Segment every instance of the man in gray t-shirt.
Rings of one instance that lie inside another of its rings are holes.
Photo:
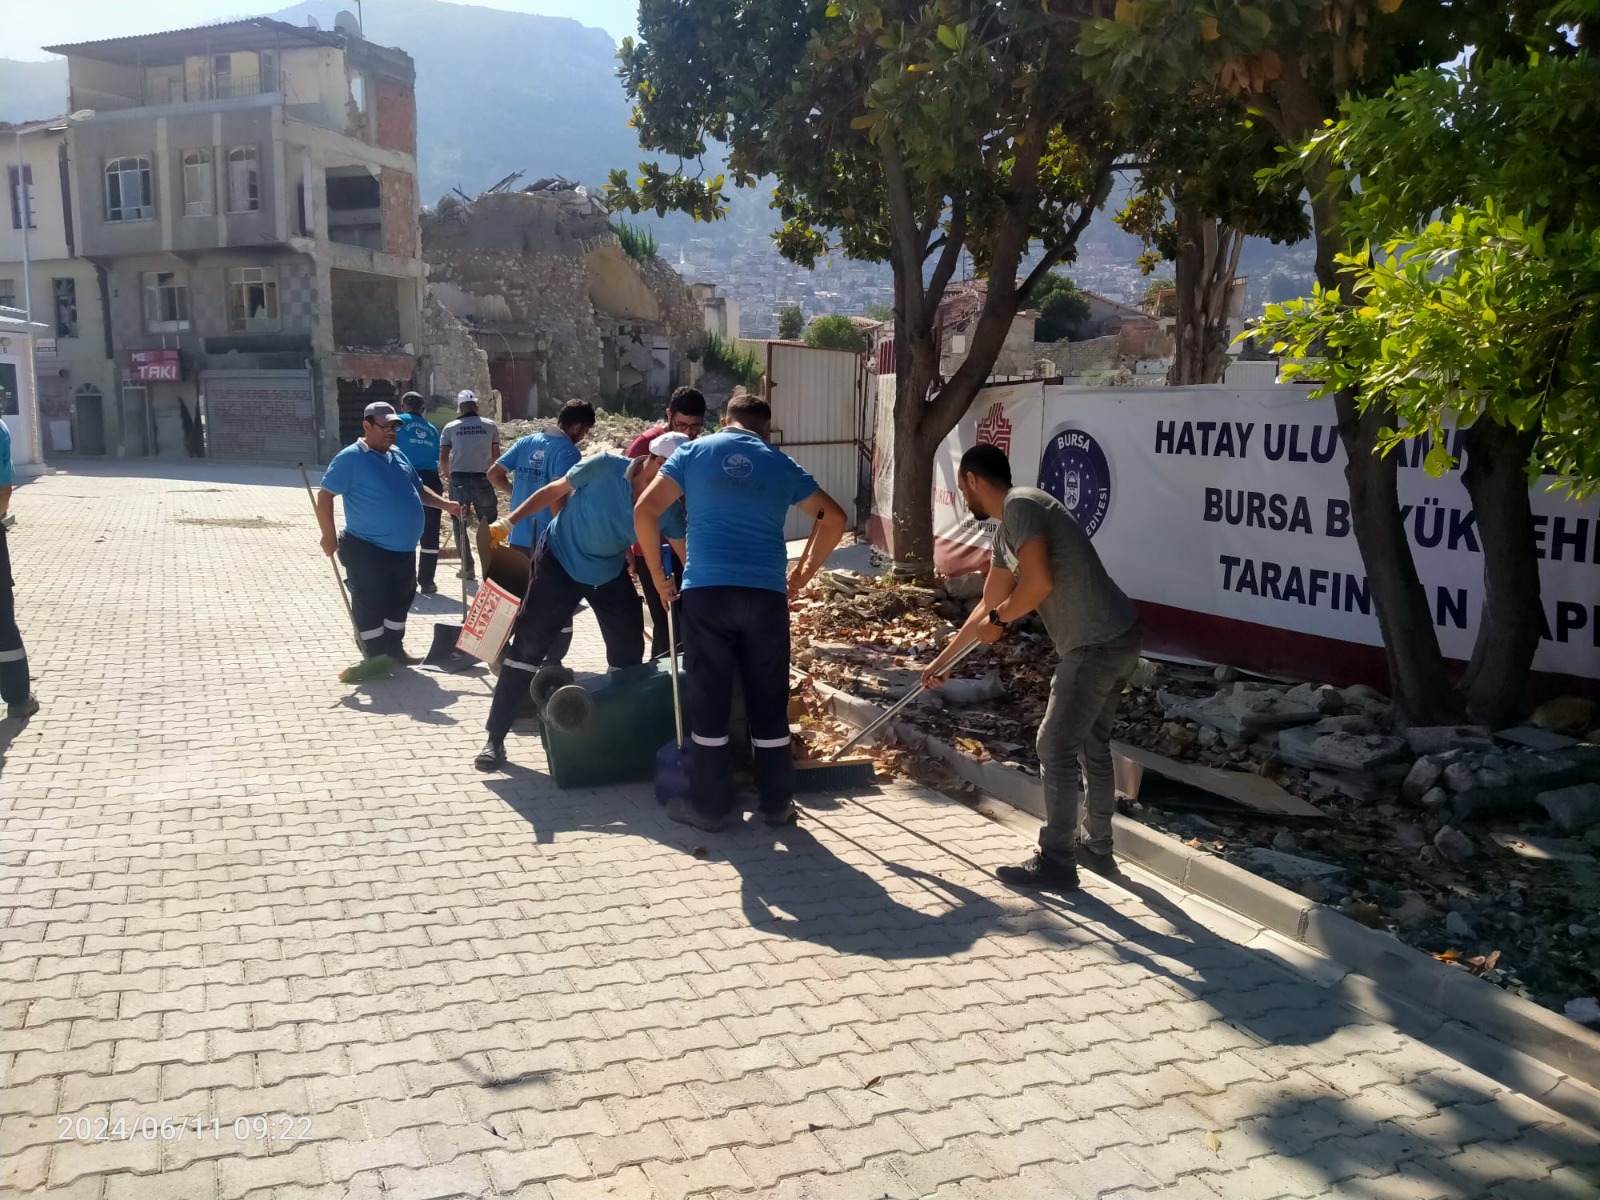
[[[440,472],[451,499],[471,509],[479,521],[479,530],[486,530],[498,517],[497,494],[487,475],[489,468],[501,455],[500,436],[496,424],[479,416],[477,398],[471,390],[462,390],[457,399],[458,418],[445,426],[440,435]],[[471,581],[475,575],[472,550],[466,535],[466,515],[454,521],[455,536],[461,555],[460,576]],[[480,547],[486,558],[488,548]]]
[[[1104,875],[1117,874],[1111,846],[1115,799],[1110,734],[1122,693],[1138,662],[1141,637],[1135,608],[1106,572],[1088,536],[1062,503],[1037,488],[1012,488],[1009,460],[997,447],[980,444],[964,454],[958,469],[958,484],[969,509],[980,521],[999,514],[1000,524],[981,603],[921,677],[925,687],[937,689],[952,658],[973,641],[998,642],[1008,624],[1037,610],[1059,656],[1037,742],[1047,813],[1037,854],[1025,865],[1000,867],[995,874],[1004,882],[1059,891],[1075,890],[1079,865]]]

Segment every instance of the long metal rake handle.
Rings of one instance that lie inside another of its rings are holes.
[[[919,682],[916,687],[834,752],[826,761],[836,761],[846,752],[883,726],[920,695],[926,688]],[[961,662],[984,643],[975,639],[959,652],[946,667],[942,674],[946,676]]]
[[[681,751],[684,745],[683,721],[679,679],[678,658],[679,653],[675,630],[674,604],[665,604],[669,637],[669,665],[673,702],[677,748]],[[667,548],[662,550],[664,572],[668,580],[673,578],[671,550]],[[653,581],[647,578],[644,586],[654,586]]]

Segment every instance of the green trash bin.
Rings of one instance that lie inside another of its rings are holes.
[[[563,688],[549,698],[539,724],[549,771],[558,788],[571,789],[653,778],[657,751],[676,737],[669,662],[665,657],[639,666],[618,669],[601,678]],[[741,691],[736,686],[729,734],[733,747],[749,747]],[[680,668],[680,687],[687,699],[687,677]],[[685,740],[690,733],[685,712]]]

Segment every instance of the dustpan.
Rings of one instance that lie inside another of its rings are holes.
[[[457,648],[465,626],[466,617],[469,610],[467,587],[467,580],[464,575],[461,579],[462,618],[459,622],[434,622],[432,645],[423,660],[423,665],[437,668],[449,673],[457,673],[467,669],[479,661],[476,657]],[[461,523],[466,526],[470,512],[464,509]]]

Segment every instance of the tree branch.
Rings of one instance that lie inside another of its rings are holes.
[[[886,138],[880,148],[884,177],[891,237],[897,248],[906,276],[903,282],[907,301],[916,301],[904,309],[905,318],[910,321],[914,314],[919,321],[925,320],[925,295],[922,284],[921,268],[926,256],[918,249],[926,240],[919,241],[910,188],[898,148],[891,140]]]
[[[926,303],[932,305],[936,313],[937,307],[954,274],[966,237],[966,216],[964,204],[958,199],[953,201],[949,231],[943,239],[944,243],[943,252],[926,288]],[[934,314],[930,314],[930,324]]]

